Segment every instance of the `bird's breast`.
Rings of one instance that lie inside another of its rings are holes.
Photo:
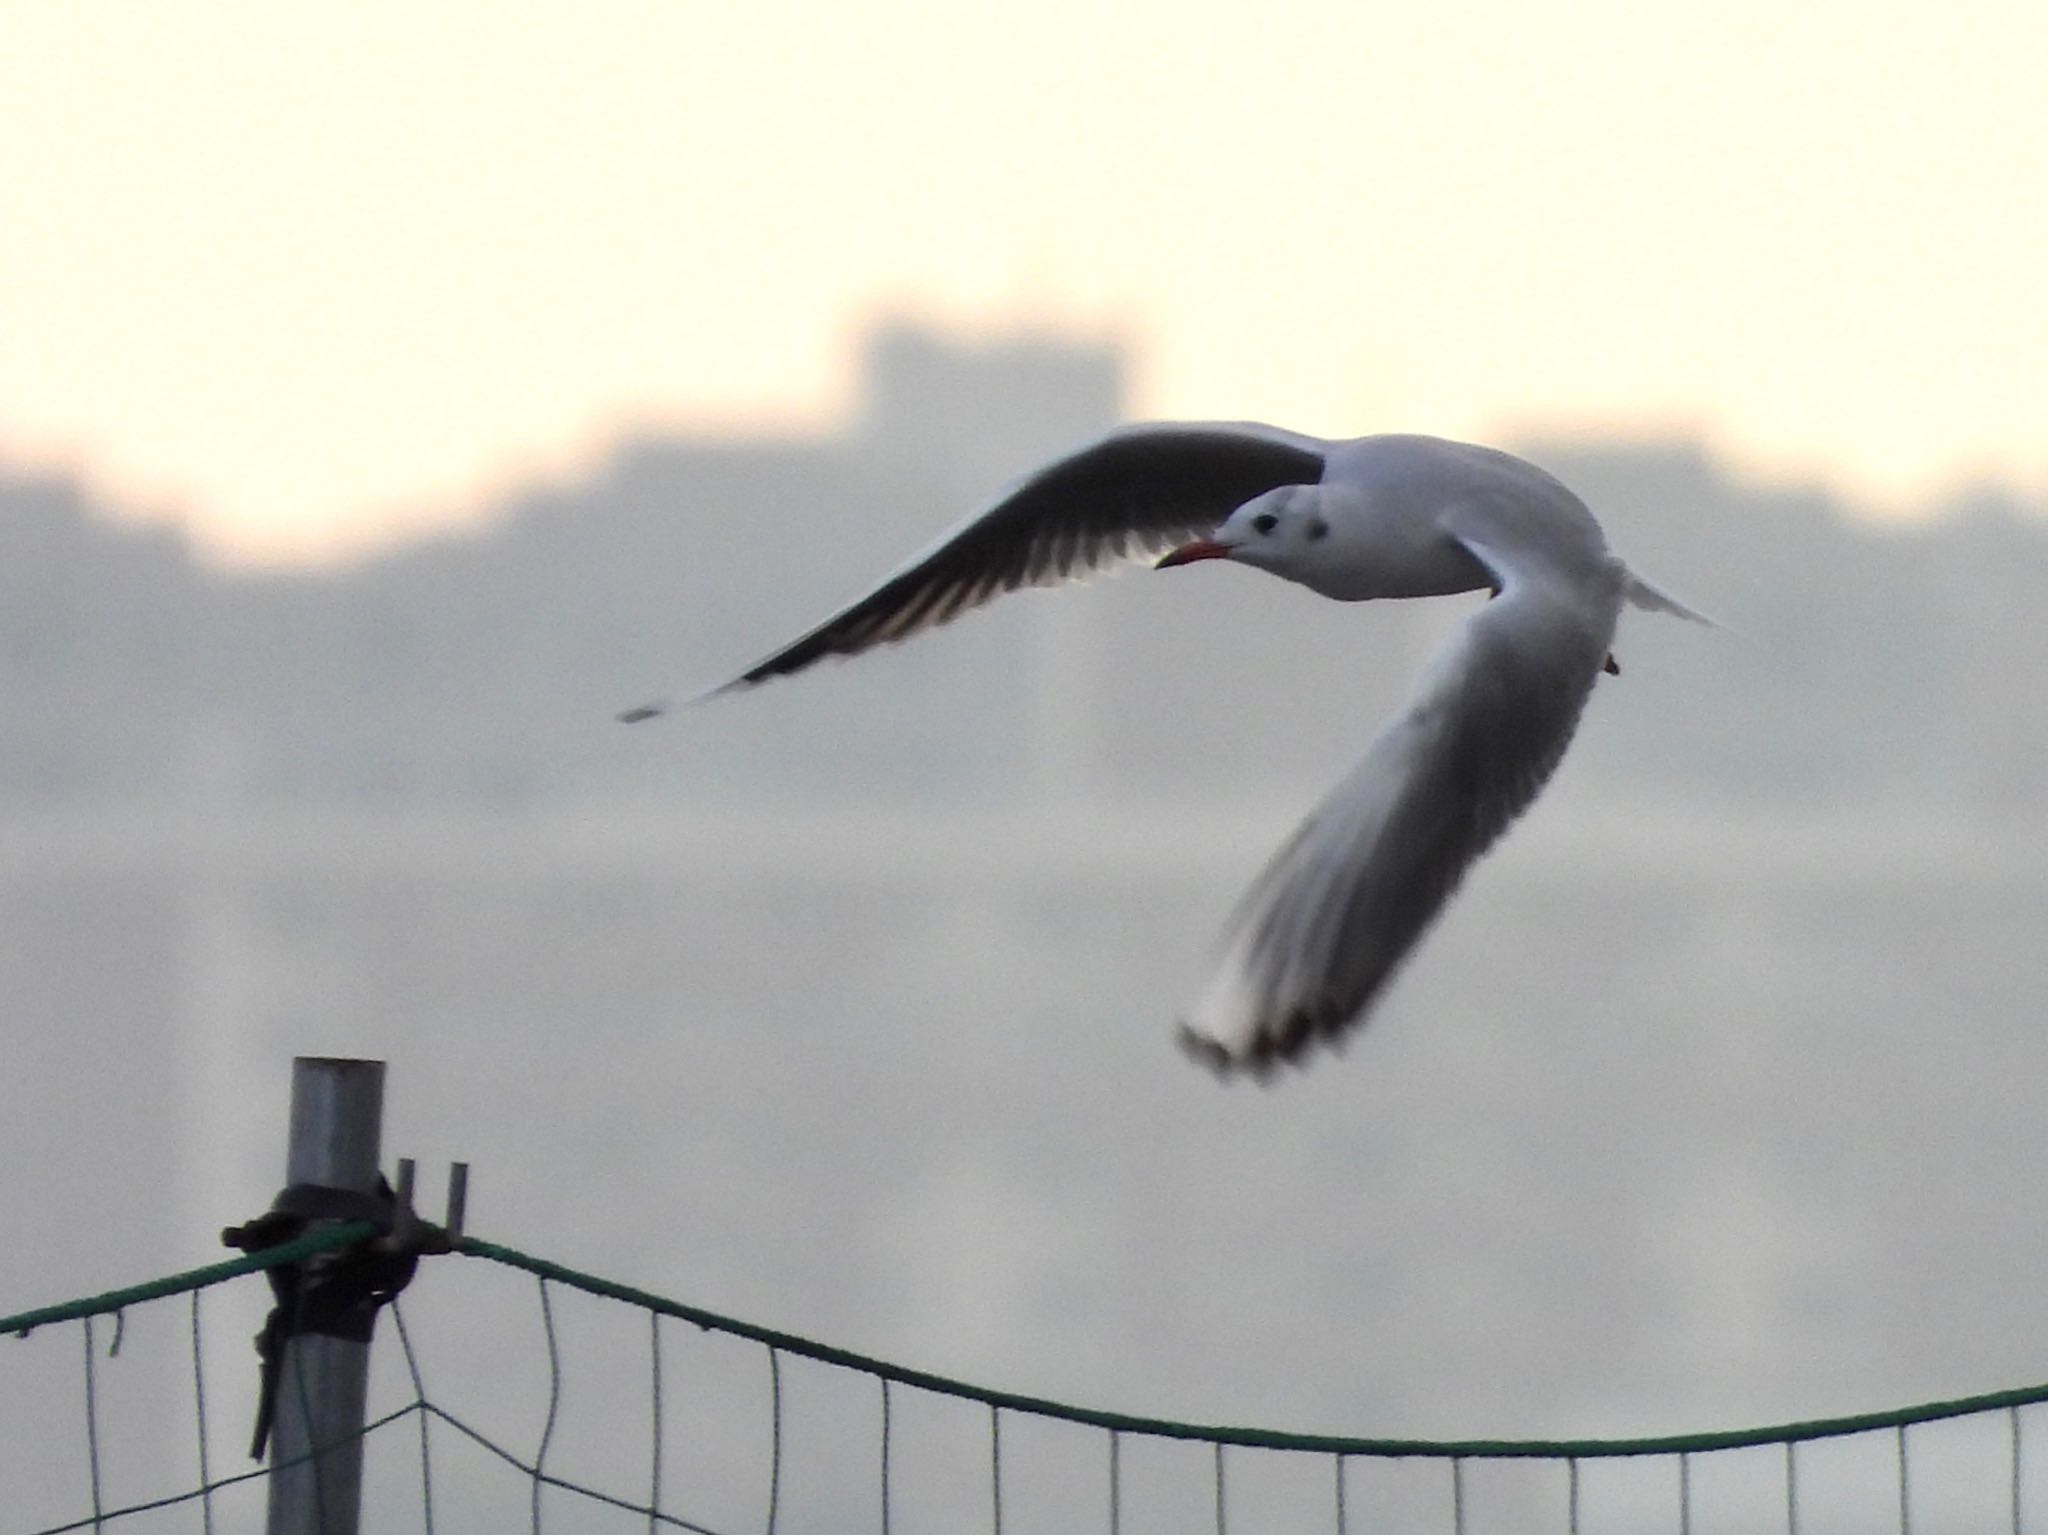
[[[1484,589],[1494,584],[1490,573],[1462,544],[1437,528],[1419,525],[1410,527],[1365,525],[1344,541],[1343,557],[1321,566],[1306,583],[1324,595],[1341,601],[1437,596]]]

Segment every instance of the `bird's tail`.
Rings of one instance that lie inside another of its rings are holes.
[[[1630,570],[1625,573],[1624,597],[1628,603],[1644,610],[1663,613],[1710,627],[1721,627],[1715,620],[1677,601]]]

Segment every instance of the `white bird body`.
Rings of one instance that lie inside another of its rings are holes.
[[[1428,669],[1417,692],[1347,776],[1279,850],[1238,905],[1215,976],[1182,1025],[1182,1042],[1208,1065],[1263,1074],[1356,1026],[1471,866],[1535,796],[1560,761],[1600,671],[1615,670],[1610,647],[1623,603],[1705,621],[1636,577],[1608,548],[1596,520],[1572,492],[1536,466],[1496,450],[1420,436],[1376,436],[1335,443],[1250,424],[1160,424],[1121,429],[1024,479],[851,606],[715,692],[794,672],[827,655],[856,653],[938,624],[1007,590],[1080,576],[1125,557],[1162,554],[1161,568],[1215,558],[1255,566],[1338,600],[1431,596],[1490,588],[1497,596],[1471,617]]]

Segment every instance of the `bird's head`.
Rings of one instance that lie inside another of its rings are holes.
[[[1329,552],[1323,546],[1332,529],[1324,511],[1321,487],[1310,485],[1289,485],[1270,490],[1241,505],[1210,535],[1182,545],[1158,559],[1155,568],[1164,569],[1201,560],[1225,558],[1312,585],[1311,576]]]

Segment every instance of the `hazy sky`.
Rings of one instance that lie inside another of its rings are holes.
[[[1407,427],[1476,435],[1563,424],[1697,428],[1762,472],[1825,475],[1894,506],[1984,474],[2048,484],[2048,12],[2034,0],[1976,4],[1429,4],[1045,0],[1017,8],[915,3],[242,5],[10,4],[0,15],[0,454],[79,467],[106,490],[184,513],[218,545],[252,558],[318,554],[462,512],[493,487],[585,460],[632,423],[821,423],[847,401],[850,340],[879,311],[997,329],[1021,321],[1123,335],[1138,348],[1143,413],[1266,418],[1334,434]]]

